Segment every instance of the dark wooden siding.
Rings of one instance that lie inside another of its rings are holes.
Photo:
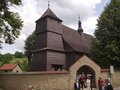
[[[51,65],[54,64],[63,65],[64,67],[65,63],[65,54],[61,52],[58,51],[62,51],[64,50],[62,38],[62,27],[61,22],[58,21],[50,18],[47,18],[47,48],[52,50],[47,50],[47,70],[51,70]],[[56,49],[57,51],[55,51]]]
[[[76,62],[83,54],[82,53],[70,52],[68,53],[66,53],[66,67],[68,68]]]
[[[51,48],[52,49],[59,50],[63,50],[64,49],[63,44],[62,38],[61,34],[59,34],[51,32],[47,32],[47,47]]]
[[[66,68],[68,69],[75,61],[74,62],[75,58],[75,53],[73,52],[69,53],[66,53]]]
[[[70,44],[67,44],[64,40],[63,38],[63,43],[65,52],[73,52],[74,50],[68,45]]]
[[[35,40],[35,44],[34,49],[36,49],[34,50],[43,48],[47,47],[47,33],[45,32],[43,33],[41,33],[36,36]]]
[[[41,52],[37,52],[33,54],[32,60],[30,66],[30,71],[45,71],[46,69],[47,58],[46,55],[47,52],[45,51],[39,51]]]
[[[53,51],[47,51],[47,70],[50,70],[51,68],[51,66],[52,64],[56,64],[65,66],[65,53]]]
[[[38,34],[42,32],[47,30],[47,18],[43,18],[45,19],[41,19],[36,22],[36,29],[35,33]]]
[[[77,61],[83,54],[82,53],[78,53],[74,51],[72,47],[69,46],[69,44],[67,44],[63,39],[64,49],[66,53],[66,67],[67,69]]]
[[[60,21],[55,20],[51,18],[47,18],[47,30],[58,33],[62,34],[62,25]]]

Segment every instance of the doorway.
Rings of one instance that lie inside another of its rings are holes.
[[[80,67],[77,72],[76,75],[77,76],[82,74],[83,73],[85,74],[85,78],[86,80],[88,76],[89,78],[90,76],[92,87],[94,87],[95,89],[96,85],[95,79],[96,80],[95,76],[96,78],[95,71],[93,70],[94,69],[89,66],[85,65],[81,67]]]

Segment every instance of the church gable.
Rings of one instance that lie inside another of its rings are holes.
[[[88,66],[92,68],[93,70],[101,72],[100,71],[101,69],[99,65],[98,65],[89,58],[86,56],[84,55],[78,59],[70,68],[70,69],[68,70],[73,71],[74,74],[76,74],[76,73],[79,69],[81,67],[85,65],[86,66]]]

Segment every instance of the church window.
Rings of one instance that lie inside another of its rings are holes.
[[[51,67],[54,71],[61,71],[63,69],[63,65],[59,64],[52,64]]]

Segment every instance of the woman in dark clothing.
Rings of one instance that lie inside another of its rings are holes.
[[[79,80],[82,90],[84,89],[85,85],[85,73],[83,71],[82,74],[80,76]]]
[[[74,83],[74,90],[80,90],[80,84],[78,80]]]
[[[105,90],[113,90],[113,88],[109,80],[107,78],[105,81],[106,86],[105,84]]]

